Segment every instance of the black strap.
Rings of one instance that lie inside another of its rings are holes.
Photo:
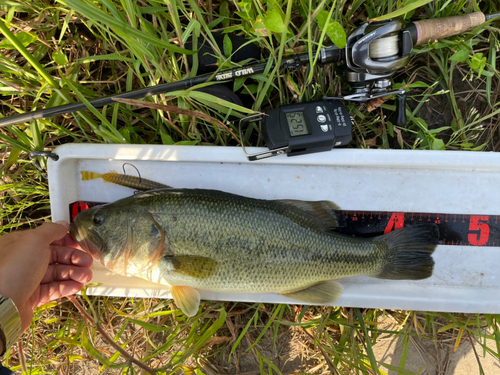
[[[0,363],[0,375],[15,375],[14,372],[13,372],[9,369],[3,366],[1,362]]]

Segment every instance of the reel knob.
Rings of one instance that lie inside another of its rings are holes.
[[[402,127],[406,126],[407,121],[406,112],[406,93],[402,93],[404,94],[396,94],[396,115],[395,124]]]

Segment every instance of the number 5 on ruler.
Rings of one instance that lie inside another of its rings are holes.
[[[474,231],[480,231],[479,234],[475,233],[468,234],[468,239],[471,245],[479,246],[483,246],[488,242],[490,230],[489,225],[485,223],[489,220],[489,216],[470,215],[470,221],[469,230]]]

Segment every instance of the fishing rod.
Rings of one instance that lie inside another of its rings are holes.
[[[344,49],[333,46],[324,47],[312,52],[312,58],[322,65],[333,63],[346,65],[337,68],[343,80],[350,85],[353,91],[343,96],[328,99],[366,102],[372,99],[393,95],[397,96],[397,124],[402,125],[406,124],[405,107],[405,89],[391,91],[390,77],[398,70],[408,64],[412,49],[416,46],[462,33],[470,30],[493,18],[498,17],[500,13],[488,15],[477,12],[466,15],[419,21],[406,25],[399,20],[375,21],[366,23],[351,34]],[[200,84],[212,82],[226,82],[238,78],[250,76],[264,72],[268,62],[262,62],[213,73],[204,74],[188,79],[153,86],[100,98],[88,101],[90,105],[97,108],[116,103],[115,99],[137,99],[178,90],[184,90]],[[84,103],[77,102],[3,118],[0,119],[0,127],[13,125],[88,109]],[[280,68],[294,71],[311,62],[308,52],[285,57],[281,63]]]

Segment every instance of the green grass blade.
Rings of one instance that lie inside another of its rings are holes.
[[[368,359],[369,357],[371,367],[373,372],[380,375],[380,370],[379,372],[378,366],[373,350],[371,340],[368,334],[368,330],[367,329],[362,315],[359,309],[357,308],[355,309],[354,309],[356,317],[359,323],[364,334],[364,343],[366,344],[366,348]]]
[[[53,87],[59,87],[58,83],[52,77],[38,61],[32,55],[9,29],[2,19],[0,19],[0,31],[10,43],[16,47],[16,48],[30,64],[40,75],[43,79]]]
[[[409,12],[425,5],[429,3],[433,0],[416,0],[403,7],[402,7],[395,11],[385,15],[373,18],[371,21],[380,21],[387,20],[389,19],[398,17]]]
[[[143,31],[139,30],[122,20],[119,20],[107,14],[97,7],[86,2],[78,0],[58,0],[58,1],[90,19],[98,20],[103,24],[115,29],[116,32],[123,36],[129,36],[134,37],[144,42],[149,43],[157,47],[166,49],[172,52],[184,54],[193,54],[194,52],[173,45],[160,39],[149,35]]]

